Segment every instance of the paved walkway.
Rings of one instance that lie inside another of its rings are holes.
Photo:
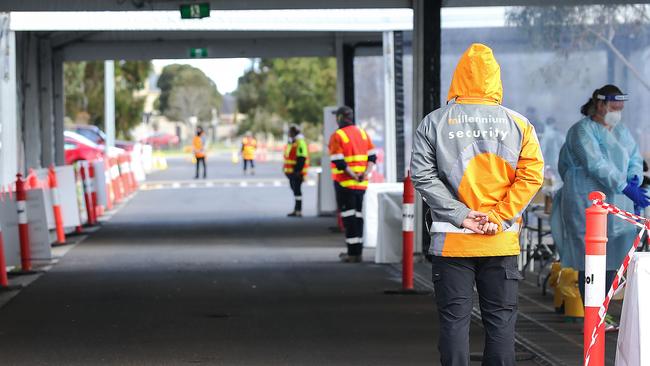
[[[107,222],[61,258],[59,262],[0,309],[0,364],[5,365],[432,365],[439,362],[436,347],[437,320],[432,296],[384,296],[384,290],[399,287],[400,274],[395,266],[366,263],[359,265],[337,263],[337,256],[342,247],[342,236],[329,231],[333,218],[315,218],[315,187],[305,186],[305,219],[291,219],[284,216],[293,206],[289,187],[255,183],[284,179],[274,164],[260,165],[257,177],[245,177],[249,185],[189,186],[187,173],[194,174],[190,163],[172,160],[169,171],[154,174],[151,184],[181,182],[181,187],[162,186],[140,192]],[[216,182],[230,181],[240,173],[232,164],[214,161],[212,169],[223,174],[209,177]],[[473,323],[471,351],[482,351],[482,329]],[[429,285],[430,272],[424,263],[417,266],[421,288]],[[545,364],[540,359],[521,361],[517,365]],[[520,315],[520,329],[534,332]],[[571,343],[564,352],[576,352]],[[523,335],[538,341],[532,332]]]

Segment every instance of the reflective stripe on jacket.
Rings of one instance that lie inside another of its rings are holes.
[[[358,181],[349,175],[343,170],[337,168],[336,161],[343,160],[348,167],[353,171],[360,174],[365,172],[367,168],[369,156],[374,155],[374,146],[370,138],[364,130],[354,125],[350,125],[339,129],[330,137],[329,146],[330,157],[332,162],[331,167],[332,176],[333,180],[339,183],[342,187],[351,189],[364,190],[368,187],[368,180]]]
[[[296,138],[294,142],[287,145],[285,149],[284,158],[284,174],[293,174],[297,161],[299,157],[305,158],[305,162],[301,174],[306,177],[310,161],[309,159],[308,148],[304,138]]]
[[[242,141],[242,156],[244,160],[254,160],[257,146],[257,142],[255,138],[244,137]]]
[[[541,150],[533,126],[525,117],[500,105],[502,98],[502,91],[499,66],[488,47],[474,44],[470,47],[462,57],[454,74],[449,94],[450,103],[426,116],[417,129],[412,155],[411,172],[413,183],[431,209],[433,219],[431,253],[438,256],[464,257],[519,255],[519,229],[523,212],[542,184],[544,165]],[[474,234],[460,228],[470,209],[487,213],[491,222],[499,224],[499,233],[492,236]]]

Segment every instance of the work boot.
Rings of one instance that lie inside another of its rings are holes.
[[[302,215],[301,211],[294,211],[290,213],[286,216],[291,217],[302,217]]]
[[[362,261],[362,255],[350,255],[346,253],[341,253],[341,255],[339,255],[339,258],[342,263],[361,263]]]

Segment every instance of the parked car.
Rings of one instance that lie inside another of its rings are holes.
[[[73,131],[64,131],[64,153],[66,166],[81,160],[93,161],[94,160],[104,158],[104,148],[85,137]]]
[[[75,125],[72,130],[72,131],[77,133],[87,138],[93,142],[98,145],[104,145],[107,138],[105,133],[99,127],[92,125]],[[135,144],[134,142],[122,140],[115,140],[115,146],[119,148],[123,149],[127,151],[132,151]]]
[[[177,135],[169,134],[170,133],[157,132],[139,141],[143,143],[152,145],[155,148],[164,148],[175,147],[179,145],[180,141]]]

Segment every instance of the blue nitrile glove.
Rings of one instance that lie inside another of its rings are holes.
[[[638,186],[640,182],[638,175],[634,177],[628,181],[628,185],[624,188],[623,193],[634,202],[634,204],[642,208],[644,208],[650,205],[650,201],[646,195],[647,191],[643,189]]]

